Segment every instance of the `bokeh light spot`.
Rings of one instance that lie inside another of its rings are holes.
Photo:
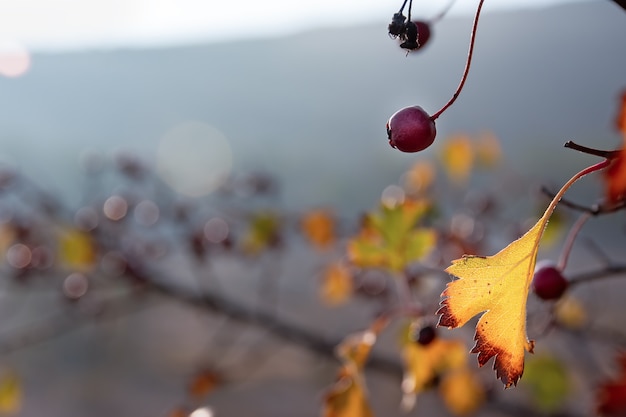
[[[21,76],[27,72],[31,64],[31,58],[30,54],[26,48],[20,44],[15,42],[0,42],[0,75],[13,78]]]
[[[8,263],[13,267],[17,269],[22,269],[27,267],[31,263],[32,257],[32,253],[29,247],[21,243],[12,245],[8,250],[6,255]]]
[[[158,208],[157,204],[150,200],[144,200],[139,202],[135,208],[134,211],[135,220],[140,224],[144,226],[150,226],[154,225],[158,221],[160,213],[159,206]]]
[[[227,223],[222,219],[218,217],[215,217],[210,219],[205,223],[204,228],[204,234],[207,240],[212,243],[221,243],[228,237],[229,233],[229,227]]]
[[[232,163],[232,152],[227,139],[220,131],[205,123],[189,121],[181,124],[168,131],[162,138],[157,151],[157,170],[162,179],[177,192],[192,197],[197,197],[209,194],[225,182],[230,174]]]
[[[128,209],[128,204],[126,200],[119,196],[115,195],[108,198],[105,202],[103,206],[103,212],[107,218],[114,221],[118,221],[122,219],[126,216]]]
[[[383,191],[381,197],[381,202],[386,206],[390,207],[394,207],[399,204],[403,203],[405,199],[405,191],[400,187],[396,185],[388,185]]]
[[[212,409],[211,409],[207,407],[203,407],[197,409],[190,413],[189,417],[214,417],[215,415]]]
[[[73,273],[66,277],[63,283],[63,292],[65,296],[71,299],[78,299],[86,294],[89,286],[87,277],[83,274],[79,273]]]

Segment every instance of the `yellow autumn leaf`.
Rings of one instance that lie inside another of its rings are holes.
[[[59,260],[66,266],[76,270],[87,271],[93,267],[96,259],[96,247],[93,238],[86,232],[71,228],[61,230],[59,237]]]
[[[323,417],[374,417],[367,400],[367,395],[358,374],[354,375],[348,367],[342,367],[334,384],[327,392],[324,397]]]
[[[249,230],[242,243],[244,251],[250,254],[255,255],[269,247],[274,246],[280,242],[280,229],[281,223],[279,218],[275,213],[268,211],[263,211],[254,214],[249,225]]]
[[[440,394],[447,408],[456,415],[461,416],[472,414],[485,402],[486,398],[485,388],[478,379],[467,367],[464,367],[446,374],[442,380],[439,389]]]
[[[22,391],[20,379],[18,377],[15,373],[9,371],[3,374],[0,378],[0,413],[5,414],[14,414],[18,413],[21,407],[22,399]]]
[[[303,233],[307,238],[311,244],[320,249],[324,249],[330,246],[335,240],[335,221],[332,214],[329,210],[320,209],[311,211],[305,214],[301,220],[301,228]]]
[[[336,352],[343,364],[339,371],[335,381],[324,397],[323,417],[374,417],[367,399],[364,377],[362,371],[379,334],[387,325],[390,320],[386,317],[382,317],[375,320],[367,330],[348,335],[337,347]]]
[[[403,392],[407,395],[418,393],[426,389],[439,374],[447,370],[460,368],[465,365],[467,356],[467,351],[464,343],[457,340],[450,340],[439,338],[435,338],[432,342],[426,345],[422,345],[414,342],[406,344],[403,348],[403,355],[405,366],[405,373],[402,384]]]
[[[494,368],[497,375],[507,387],[517,383],[523,372],[525,351],[533,352],[534,342],[528,340],[526,333],[526,304],[535,266],[539,242],[550,214],[547,210],[543,217],[523,236],[495,255],[489,257],[467,256],[455,261],[445,270],[458,279],[448,283],[442,295],[443,300],[437,314],[441,314],[438,325],[453,328],[462,326],[476,315],[483,313],[476,327],[474,353],[478,353],[478,362],[482,366],[491,358],[495,356]]]
[[[508,387],[516,385],[523,372],[525,351],[533,352],[534,342],[528,340],[526,332],[526,306],[529,289],[533,276],[540,241],[549,218],[567,190],[578,180],[586,175],[606,168],[610,164],[607,159],[580,171],[567,181],[555,196],[538,222],[524,235],[493,256],[486,257],[474,256],[466,256],[453,262],[445,271],[457,278],[448,284],[442,294],[443,300],[437,312],[440,316],[438,325],[453,328],[462,326],[475,316],[483,313],[476,326],[475,338],[476,342],[471,352],[478,353],[478,362],[480,367],[493,357],[497,377]]]
[[[473,167],[474,161],[474,151],[471,139],[465,135],[454,135],[445,140],[440,154],[440,158],[444,168],[450,179],[455,183],[459,184],[465,182]]]
[[[322,282],[320,290],[320,296],[323,301],[329,305],[336,305],[344,303],[350,296],[353,290],[353,279],[349,268],[341,262],[336,262],[329,265],[325,270],[322,276]]]

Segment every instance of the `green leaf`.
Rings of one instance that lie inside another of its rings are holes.
[[[566,368],[561,361],[551,356],[545,355],[533,357],[527,360],[523,382],[521,385],[525,387],[530,394],[535,405],[545,413],[551,413],[559,410],[569,394],[571,390],[571,385],[569,376]]]

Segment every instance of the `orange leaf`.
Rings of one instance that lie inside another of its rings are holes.
[[[441,315],[438,325],[453,328],[462,326],[474,316],[483,313],[476,327],[474,353],[478,353],[478,363],[482,366],[491,358],[495,356],[494,368],[497,375],[507,387],[517,383],[523,372],[524,364],[524,351],[533,351],[534,342],[528,340],[526,333],[526,302],[534,271],[540,238],[551,213],[550,208],[544,215],[528,232],[495,255],[489,257],[467,256],[454,261],[446,271],[458,278],[448,284],[442,295],[444,299],[437,313]]]
[[[456,183],[461,183],[465,181],[469,175],[473,167],[474,159],[474,152],[470,138],[464,135],[458,135],[448,138],[443,144],[443,148],[441,152],[441,160],[446,171],[451,180]]]
[[[216,388],[222,383],[221,378],[218,374],[211,370],[204,370],[194,375],[189,384],[188,391],[192,397],[196,398],[200,398],[206,395],[212,391]]]
[[[337,305],[346,301],[352,293],[353,289],[353,285],[352,274],[347,266],[340,262],[336,262],[327,267],[322,277],[322,285],[320,291],[320,295],[323,301],[330,305]]]
[[[616,202],[626,196],[626,132],[624,135],[624,144],[618,155],[611,163],[611,164],[605,172],[605,182],[607,199],[611,202]]]
[[[308,212],[303,217],[301,221],[301,227],[304,234],[313,245],[318,248],[324,249],[331,245],[335,240],[335,221],[330,211],[321,209]]]

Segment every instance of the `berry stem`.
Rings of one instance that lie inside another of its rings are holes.
[[[405,7],[408,0],[404,0],[404,1],[398,13],[401,14],[403,11]]]
[[[429,23],[432,24],[436,23],[444,17],[452,7],[455,4],[456,0],[450,0],[446,6],[436,15],[430,19]]]
[[[567,237],[556,268],[562,271],[566,268],[570,253],[571,253],[574,243],[578,234],[586,222],[592,215],[592,213],[586,212],[580,216],[571,228]]]
[[[472,60],[475,43],[475,39],[480,15],[484,1],[485,0],[480,0],[478,5],[473,24],[470,40],[470,44],[468,54],[464,71],[460,82],[455,92],[451,98],[441,109],[431,116],[431,120],[435,120],[455,102],[464,86],[468,75]]]
[[[546,213],[552,213],[561,199],[569,188],[577,181],[581,178],[589,174],[607,167],[611,164],[609,159],[605,159],[598,163],[588,167],[582,170],[576,174],[565,183],[562,187],[556,194],[550,203],[550,204],[546,210]]]

